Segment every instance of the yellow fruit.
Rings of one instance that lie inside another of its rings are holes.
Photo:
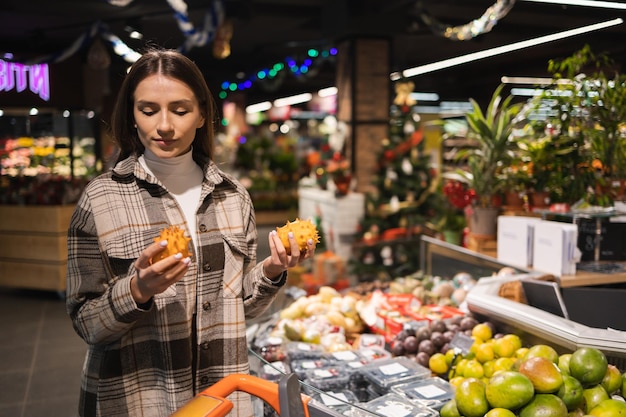
[[[479,323],[472,328],[472,335],[473,337],[482,341],[486,341],[492,338],[492,336],[493,336],[491,327],[485,323]]]
[[[466,366],[469,361],[468,359],[464,358],[462,358],[456,365],[454,369],[454,375],[457,376],[465,376],[465,372]]]
[[[440,353],[434,353],[429,359],[429,367],[431,371],[437,374],[441,375],[445,374],[448,370],[448,365],[446,362],[446,358],[444,354]]]
[[[524,347],[517,349],[514,356],[517,358],[521,359],[525,357],[527,354],[530,348]]]
[[[569,365],[571,358],[572,354],[570,353],[564,353],[566,354],[561,354],[558,359],[557,364],[562,374],[567,375],[571,374],[570,373],[569,369]]]
[[[557,364],[559,356],[554,348],[548,345],[542,344],[538,344],[530,347],[524,359],[528,359],[534,357],[542,357],[548,359],[553,362]]]
[[[598,405],[605,400],[609,399],[609,396],[605,389],[599,384],[592,387],[587,388],[583,390],[584,406],[584,410],[587,414],[594,408]]]
[[[494,373],[500,371],[507,371],[512,369],[515,363],[515,359],[508,357],[503,357],[495,360],[494,367]]]
[[[588,412],[589,415],[597,417],[622,417],[626,416],[626,403],[622,401],[614,399],[608,399],[603,401],[596,406]]]
[[[184,236],[184,231],[176,226],[172,225],[162,230],[158,238],[153,238],[155,242],[167,241],[167,245],[164,250],[156,255],[151,260],[152,264],[172,255],[179,253],[185,258],[190,256],[188,245],[191,239],[188,237]]]
[[[581,382],[585,388],[601,383],[608,369],[608,362],[606,357],[603,352],[596,348],[590,347],[579,348],[572,353],[569,364],[570,374]]]
[[[516,351],[521,348],[521,342],[520,338],[516,335],[512,334],[508,334],[494,340],[493,345],[494,354],[498,357],[513,357]]]
[[[456,376],[449,379],[449,381],[450,385],[456,390],[457,388],[460,384],[465,378],[462,376]]]
[[[494,350],[492,344],[487,343],[483,343],[475,347],[475,359],[484,364],[486,362],[493,360],[495,356]]]
[[[560,398],[553,394],[536,394],[531,401],[522,408],[519,413],[519,417],[567,417],[568,413],[566,406]]]
[[[481,364],[483,365],[484,375],[486,378],[490,378],[494,375],[495,371],[495,360],[491,360]]]
[[[462,355],[459,353],[454,349],[449,349],[445,352],[446,362],[448,366],[452,366],[453,364],[457,364],[461,359]]]
[[[307,251],[308,247],[307,243],[310,238],[316,243],[319,243],[319,235],[316,226],[310,221],[297,218],[293,222],[289,221],[282,227],[277,227],[276,230],[281,241],[286,249],[288,254],[291,254],[290,244],[288,234],[292,232],[296,240],[299,250],[303,253]]]
[[[622,374],[622,384],[621,391],[622,397],[626,397],[626,372]]]
[[[622,386],[622,376],[619,370],[615,365],[609,364],[607,368],[607,371],[601,383],[609,395],[614,393],[619,390]]]
[[[563,383],[563,377],[559,369],[555,363],[549,359],[542,357],[532,357],[523,361],[520,366],[519,371],[530,379],[537,393],[552,393],[558,391]]]
[[[516,415],[511,411],[507,409],[503,408],[493,408],[487,412],[484,417],[516,417]]]
[[[482,378],[484,375],[484,370],[482,364],[478,360],[474,359],[470,359],[466,364],[464,369],[464,373],[463,375],[467,378]]]
[[[491,407],[498,408],[503,408],[512,410],[521,407],[530,401],[534,395],[534,387],[530,379],[521,373],[513,371],[504,371],[498,373],[491,377],[485,388],[486,397]]]
[[[489,410],[489,405],[486,398],[485,391],[485,384],[476,378],[465,378],[455,390],[455,399],[457,408],[461,415],[468,417],[483,417],[485,413]]]
[[[562,399],[566,406],[568,411],[572,411],[578,408],[582,405],[583,399],[583,388],[581,383],[575,378],[569,375],[563,375],[563,384],[556,394]]]

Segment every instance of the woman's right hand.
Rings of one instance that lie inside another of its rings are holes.
[[[136,275],[131,278],[130,286],[132,295],[134,299],[139,305],[147,302],[156,294],[162,293],[169,287],[182,279],[188,268],[190,261],[189,257],[183,258],[181,253],[173,255],[154,263],[150,262],[152,258],[164,250],[167,245],[167,241],[160,241],[150,245],[143,251],[135,262]]]

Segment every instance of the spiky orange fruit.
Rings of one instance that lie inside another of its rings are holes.
[[[301,253],[306,252],[308,248],[307,241],[311,238],[315,243],[319,243],[319,235],[316,227],[310,220],[301,220],[297,217],[293,222],[289,221],[283,226],[276,228],[278,235],[286,249],[288,254],[291,254],[288,236],[289,231],[293,233]]]
[[[190,256],[188,245],[191,239],[184,235],[184,231],[176,226],[172,225],[162,230],[159,237],[154,238],[154,242],[160,242],[167,239],[168,244],[164,250],[153,257],[152,262],[157,262],[169,256],[181,253],[184,258]]]

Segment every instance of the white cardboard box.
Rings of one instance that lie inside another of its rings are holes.
[[[504,263],[523,268],[527,268],[533,265],[533,238],[534,226],[542,220],[536,217],[512,216],[502,215],[498,217],[497,238],[497,259]]]
[[[533,245],[533,269],[560,277],[562,275],[574,275],[576,272],[576,264],[580,256],[580,252],[577,247],[578,226],[574,224],[554,221],[549,221],[543,220],[535,226]]]

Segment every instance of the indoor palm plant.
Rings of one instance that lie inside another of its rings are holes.
[[[460,169],[456,171],[475,192],[476,198],[472,207],[472,213],[470,225],[470,231],[475,234],[486,235],[495,235],[498,214],[500,209],[493,204],[495,198],[504,186],[499,172],[514,159],[514,144],[511,138],[515,124],[515,117],[519,114],[520,104],[512,102],[512,96],[503,97],[502,92],[504,85],[502,84],[495,89],[485,112],[474,99],[470,98],[472,110],[465,115],[468,126],[468,137],[474,141],[476,146],[459,152],[459,157],[466,159],[467,164],[465,169]]]

